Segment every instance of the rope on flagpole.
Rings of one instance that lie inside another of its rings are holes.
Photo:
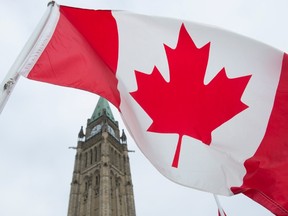
[[[213,194],[215,200],[220,214],[220,216],[225,216],[225,214],[219,200],[216,194]]]
[[[51,1],[52,2],[48,3],[48,7],[42,18],[39,23],[22,50],[11,67],[6,76],[2,82],[0,86],[0,115],[4,108],[16,84],[19,78],[19,74],[18,71],[21,66],[30,52],[42,31],[50,15],[55,2]]]

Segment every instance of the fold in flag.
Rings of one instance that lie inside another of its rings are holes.
[[[288,215],[288,57],[285,53],[253,40],[219,29],[185,21],[134,14],[123,11],[89,10],[55,5],[36,43],[20,69],[20,73],[30,79],[86,90],[106,98],[118,108],[127,127],[140,149],[151,162],[163,175],[180,184],[197,189],[222,195],[245,194],[277,215]]]

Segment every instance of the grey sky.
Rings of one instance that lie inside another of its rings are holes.
[[[68,202],[75,152],[67,148],[70,146],[75,146],[77,142],[77,135],[81,126],[86,126],[86,120],[91,116],[99,96],[83,91],[50,85],[21,78],[0,117],[0,134],[1,138],[0,165],[1,176],[0,181],[0,215],[5,216],[62,216],[67,214]],[[121,0],[99,1],[77,0],[62,0],[57,3],[83,6],[96,5],[108,8],[123,9],[147,14],[178,17],[210,25],[214,25],[236,32],[263,42],[282,50],[288,52],[288,30],[287,26],[288,14],[288,0],[221,0],[217,1],[209,0]],[[217,208],[212,195],[208,193],[198,191],[178,185],[168,180],[156,171],[144,157],[131,138],[127,137],[129,148],[136,151],[130,155],[137,216],[158,215],[175,216],[173,215],[189,216],[193,215],[210,216],[217,216]],[[33,29],[45,11],[47,0],[0,0],[0,82],[4,78]],[[241,216],[245,215],[262,216],[271,216],[270,212],[244,196],[240,195],[232,197],[220,197],[221,202],[228,216]],[[119,121],[117,110],[113,108],[113,114]],[[124,127],[121,121],[120,128]]]

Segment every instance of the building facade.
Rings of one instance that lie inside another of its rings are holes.
[[[130,168],[127,145],[127,139],[123,130],[121,137],[119,130],[118,123],[115,119],[108,103],[104,98],[100,98],[92,116],[87,122],[85,135],[82,126],[78,137],[73,175],[72,179],[68,211],[68,216],[136,216],[135,209],[133,189]]]

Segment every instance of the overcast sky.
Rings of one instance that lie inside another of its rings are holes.
[[[81,126],[86,126],[87,118],[90,118],[98,100],[98,96],[82,91],[36,82],[21,78],[0,117],[0,207],[0,216],[60,216],[67,215],[69,193],[74,161],[75,151],[67,148],[77,144],[77,135]],[[219,27],[230,30],[266,43],[284,51],[288,53],[288,29],[287,25],[288,15],[288,0],[200,0],[109,0],[103,1],[63,0],[57,2],[62,4],[106,8],[122,9],[147,14],[182,18]],[[155,170],[144,157],[131,138],[128,138],[129,149],[137,152],[129,154],[131,165],[137,216],[178,216],[217,216],[217,208],[212,194],[202,192],[181,186],[169,181]],[[46,9],[47,0],[0,0],[0,82],[3,79]],[[269,211],[242,195],[232,197],[219,197],[220,201],[228,216],[241,216],[245,215],[262,216],[273,216]],[[120,129],[124,128],[116,109],[113,107],[114,117],[120,121]]]

